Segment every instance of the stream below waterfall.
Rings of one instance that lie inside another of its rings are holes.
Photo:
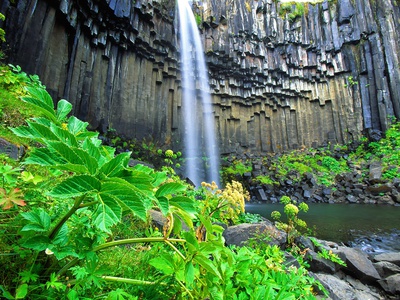
[[[355,248],[359,248],[368,253],[375,253],[391,251],[400,251],[400,206],[371,205],[351,204],[310,204],[308,213],[300,212],[298,217],[307,222],[308,228],[316,228],[314,235],[318,238],[348,245]],[[246,205],[246,212],[259,214],[271,220],[271,212],[275,210],[280,211],[283,217],[283,205],[279,204],[259,204],[251,203]]]

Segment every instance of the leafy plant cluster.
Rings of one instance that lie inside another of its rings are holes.
[[[228,166],[222,168],[222,175],[224,182],[229,182],[235,179],[237,175],[243,176],[244,174],[252,171],[252,165],[250,161],[244,161],[240,159],[235,159],[233,156],[232,160],[232,164],[231,162]]]
[[[199,210],[202,215],[206,215],[227,225],[231,225],[236,224],[241,214],[245,212],[245,201],[250,199],[249,194],[238,181],[232,181],[231,183],[227,183],[226,187],[222,191],[213,181],[211,184],[204,182],[202,183],[202,187],[199,191],[201,195],[198,197],[200,201],[199,204]]]
[[[207,185],[197,192],[172,175],[170,171],[157,171],[141,164],[129,168],[130,152],[117,153],[115,148],[103,144],[97,133],[87,130],[88,124],[70,115],[72,105],[65,100],[59,100],[55,109],[50,96],[40,84],[27,85],[21,99],[34,110],[30,119],[23,114],[17,127],[11,127],[12,136],[18,136],[30,141],[27,154],[22,162],[13,161],[1,154],[1,161],[0,264],[7,267],[0,270],[0,295],[5,299],[244,299],[314,299],[313,287],[320,285],[303,268],[287,267],[282,263],[285,255],[276,247],[267,247],[258,252],[251,248],[229,248],[224,245],[223,230],[217,223],[237,222],[243,211],[246,193],[240,184],[233,182],[221,191],[214,185]],[[163,216],[163,229],[151,226],[150,215],[155,210]],[[166,159],[173,159],[176,152],[166,151],[162,153]]]
[[[165,166],[169,167],[173,169],[179,169],[183,160],[182,157],[182,153],[178,151],[174,153],[171,149],[163,150],[161,146],[156,144],[154,141],[145,139],[140,141],[133,139],[127,139],[117,134],[116,130],[110,130],[105,134],[106,140],[106,144],[115,148],[117,153],[127,152],[131,152],[131,157],[134,159],[151,163],[156,169],[160,169]]]
[[[279,186],[281,182],[288,180],[295,182],[299,182],[308,174],[313,174],[315,177],[318,184],[329,186],[334,185],[336,175],[351,171],[350,170],[344,158],[334,158],[329,150],[325,149],[320,149],[318,150],[312,149],[306,152],[304,151],[294,151],[280,155],[279,157],[273,159],[266,157],[263,164],[266,174],[258,176],[255,179],[261,184],[267,184]]]
[[[400,177],[400,171],[399,167],[400,163],[400,156],[399,152],[400,146],[400,123],[395,121],[385,133],[385,137],[376,142],[369,142],[365,139],[363,143],[352,153],[350,155],[350,159],[361,166],[366,164],[369,161],[378,161],[382,163],[383,168],[382,177],[385,179],[389,180]],[[366,174],[369,170],[364,168]]]
[[[16,102],[14,98],[26,95],[26,87],[44,87],[41,83],[37,75],[29,75],[22,71],[20,66],[9,65],[7,66],[0,66],[0,95],[1,99],[0,106],[0,133],[6,137],[13,134],[5,127],[10,126],[21,126],[25,119],[26,119],[33,115],[34,110],[30,104],[21,106],[21,103]]]
[[[287,16],[291,22],[293,22],[298,18],[303,16],[306,12],[306,8],[304,3],[294,1],[292,2],[284,2],[280,4],[279,13],[280,16],[283,17],[287,15]]]
[[[301,249],[305,247],[296,245],[296,239],[300,237],[309,235],[312,231],[308,228],[306,223],[304,220],[300,219],[298,215],[301,211],[305,213],[308,212],[309,208],[307,204],[303,202],[298,204],[287,196],[283,196],[280,201],[284,206],[284,212],[286,217],[283,221],[280,211],[273,211],[271,214],[272,219],[276,220],[276,226],[286,232],[288,250],[293,254],[301,265],[308,267],[308,264],[306,255],[309,249]],[[346,267],[345,262],[336,254],[331,251],[333,250],[327,250],[315,237],[310,237],[311,242],[314,244],[319,257],[329,260],[335,263]]]
[[[296,238],[307,232],[307,226],[306,222],[298,217],[299,211],[307,212],[309,208],[307,204],[303,202],[298,205],[295,201],[291,200],[289,196],[283,196],[280,200],[281,203],[284,204],[284,212],[286,216],[286,222],[280,221],[281,217],[281,213],[278,211],[273,211],[271,214],[272,219],[277,220],[277,227],[285,231],[287,236],[287,244],[289,247],[293,245]]]

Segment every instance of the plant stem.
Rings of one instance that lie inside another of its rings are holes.
[[[186,261],[186,257],[169,241],[171,240],[165,240],[166,244],[168,244],[181,258],[185,261]]]
[[[94,200],[96,201],[87,202],[89,203],[80,204],[79,207],[80,208],[88,207],[93,205],[99,202],[98,200]]]
[[[72,207],[63,218],[59,220],[59,221],[56,225],[52,230],[49,235],[49,239],[51,240],[56,236],[58,232],[66,221],[80,208],[80,205],[83,201],[86,196],[86,194],[76,199],[74,204]]]
[[[109,276],[102,276],[100,277],[106,281],[122,283],[126,283],[136,285],[154,285],[157,283],[155,282],[142,280],[126,278]]]
[[[75,265],[80,261],[78,260],[80,259],[76,258],[74,259],[69,262],[57,272],[57,276],[61,276],[71,267]]]
[[[112,247],[120,245],[131,244],[137,243],[158,242],[181,242],[183,243],[187,241],[183,239],[166,239],[163,237],[148,237],[146,238],[135,238],[118,240],[106,243],[103,244],[93,248],[94,252],[102,250],[106,248]]]

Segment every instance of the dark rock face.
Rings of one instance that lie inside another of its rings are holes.
[[[343,143],[359,137],[363,130],[374,132],[384,131],[390,123],[389,117],[400,117],[400,68],[400,38],[399,31],[400,9],[396,1],[342,0],[317,4],[304,4],[305,14],[292,18],[282,10],[280,2],[268,0],[251,1],[207,0],[193,9],[203,20],[202,35],[208,62],[217,133],[222,153],[244,150],[261,153],[321,145],[328,142]],[[90,123],[93,129],[104,131],[111,127],[129,138],[150,138],[177,149],[182,138],[181,121],[181,85],[174,1],[140,0],[136,1],[116,0],[58,0],[21,0],[12,2],[5,0],[0,6],[0,11],[7,17],[2,27],[6,30],[6,43],[7,62],[21,65],[25,71],[39,75],[55,99],[65,98],[74,104],[74,114]]]

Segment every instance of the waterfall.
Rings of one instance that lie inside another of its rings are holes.
[[[203,181],[209,182],[214,181],[220,186],[219,173],[219,151],[215,131],[213,106],[212,108],[208,75],[199,31],[190,5],[188,0],[177,0],[177,4],[179,15],[179,32],[182,78],[182,109],[184,132],[183,136],[184,142],[185,176],[191,180],[197,187]]]

